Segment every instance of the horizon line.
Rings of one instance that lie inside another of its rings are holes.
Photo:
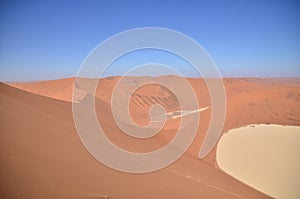
[[[106,79],[120,77],[123,75],[114,75],[112,76],[104,76],[100,78],[96,77],[84,77],[70,76],[54,78],[37,79],[29,80],[0,80],[0,82],[9,83],[29,83],[40,82],[55,81],[59,80],[76,78],[95,79]],[[223,76],[225,77],[221,77],[221,79],[300,79],[300,76],[267,76],[263,77],[251,76]],[[215,77],[211,77],[205,78],[201,77],[197,77],[181,76],[175,75],[169,74],[171,75],[140,75],[124,76],[122,77],[127,77],[131,78],[135,77],[142,78],[150,78],[169,77],[167,76],[174,77],[181,77],[191,79],[216,79]]]

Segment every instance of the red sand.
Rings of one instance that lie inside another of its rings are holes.
[[[108,196],[112,198],[269,198],[268,196],[236,180],[216,167],[215,149],[203,160],[199,160],[197,156],[210,121],[210,110],[202,112],[197,135],[193,143],[186,153],[180,159],[170,166],[159,171],[147,174],[126,174],[108,168],[97,161],[89,154],[80,141],[74,126],[71,101],[74,78],[65,79],[25,84],[13,84],[14,88],[4,84],[0,84],[1,136],[1,168],[0,172],[1,184],[0,198],[104,198]],[[224,79],[227,97],[227,112],[225,125],[223,131],[249,124],[269,123],[287,125],[300,125],[300,79],[265,79],[243,78],[241,79]],[[112,77],[101,80],[96,93],[96,107],[102,128],[110,130],[108,136],[113,142],[127,150],[139,152],[156,149],[164,145],[173,138],[180,120],[169,120],[161,133],[148,140],[133,139],[122,132],[115,124],[111,114],[110,103],[111,93],[119,77]],[[161,103],[167,102],[166,109],[175,110],[179,108],[177,102],[169,91],[157,85],[147,85],[137,90],[130,103],[130,110],[134,120],[140,124],[145,124],[149,120],[147,112],[153,101],[160,99]],[[202,79],[188,79],[192,85],[197,95],[200,107],[210,106],[210,98],[205,84]],[[177,77],[164,76],[158,77],[166,80]],[[142,100],[137,100],[138,96],[143,96]]]

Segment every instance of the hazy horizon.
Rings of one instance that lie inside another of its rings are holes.
[[[45,79],[27,80],[11,80],[5,81],[7,80],[1,80],[0,82],[11,83],[30,83],[48,81],[53,81],[65,79],[77,78],[96,79],[104,79],[118,77],[122,77],[120,76],[122,75],[115,75],[113,76],[104,76],[100,78],[94,77],[78,77],[74,76],[64,77],[53,78]],[[300,77],[261,77],[246,76],[242,77],[222,77],[222,79],[275,79],[282,80],[286,79],[293,80],[300,80]],[[152,76],[146,75],[133,75],[131,76],[122,76],[123,77],[135,77],[139,78],[146,77],[154,77],[152,78],[158,77],[175,76],[179,76],[177,75],[150,75]],[[203,77],[186,77],[184,78],[199,79],[204,79]],[[205,79],[209,79],[210,78],[205,78]]]

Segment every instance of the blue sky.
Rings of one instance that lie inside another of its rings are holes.
[[[190,36],[203,46],[213,59],[223,76],[228,77],[300,77],[300,4],[296,1],[264,1],[128,1],[111,1],[107,0],[87,1],[32,1],[0,1],[0,81],[15,81],[51,79],[74,76],[85,58],[94,47],[107,38],[122,31],[134,28],[145,27],[161,27],[173,29]],[[117,75],[127,70],[131,64],[150,62],[152,57],[155,62],[159,61],[173,63],[178,59],[163,53],[145,51],[135,56],[131,55],[125,59],[120,59],[118,64],[112,65],[106,75]],[[182,61],[178,61],[173,67],[189,76],[197,76],[190,66],[185,65]]]

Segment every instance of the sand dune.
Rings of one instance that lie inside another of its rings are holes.
[[[54,80],[35,82],[29,83],[10,83],[10,85],[23,90],[40,95],[45,96],[56,99],[67,101],[72,101],[72,95],[71,95],[74,84],[74,78],[68,78],[64,79]]]
[[[300,125],[300,107],[299,103],[300,87],[300,78],[271,78],[267,79],[257,78],[226,78],[223,80],[226,91],[227,99],[227,108],[226,119],[223,132],[224,131],[250,124],[256,124],[267,123],[287,125]],[[175,96],[167,89],[161,86],[153,84],[142,84],[153,79],[165,83],[176,80],[177,76],[163,76],[161,77],[128,77],[125,80],[126,84],[122,85],[124,92],[134,85],[142,86],[133,93],[130,93],[130,113],[132,118],[137,124],[145,126],[149,124],[150,120],[148,110],[154,104],[159,104],[166,108],[166,112],[171,112],[180,110],[178,102]],[[72,97],[72,90],[74,83],[74,78],[56,80],[24,84],[12,84],[12,86],[26,90],[36,94],[67,101],[71,101]],[[111,104],[111,97],[114,87],[121,77],[109,77],[100,80],[95,95],[99,99],[108,104]],[[210,110],[202,112],[196,140],[190,148],[188,152],[196,158],[209,124],[211,115]],[[203,107],[210,106],[210,96],[204,80],[195,78],[187,78],[196,93],[198,99],[199,107]],[[172,130],[178,128],[180,121],[168,121],[165,125],[165,129]],[[211,164],[215,165],[215,150],[204,160]],[[87,88],[92,81],[98,81],[95,79],[80,79]],[[170,135],[163,135],[167,143],[174,137]],[[111,123],[112,117],[106,121]]]
[[[16,88],[0,83],[1,137],[1,196],[11,198],[100,198],[106,196],[113,198],[258,198],[268,198],[270,197],[238,181],[226,174],[216,167],[216,152],[215,148],[204,160],[198,160],[198,153],[210,121],[210,109],[202,112],[198,130],[196,138],[184,156],[171,166],[154,173],[139,175],[126,174],[110,169],[96,161],[86,150],[80,141],[74,126],[71,103],[74,78],[24,84],[12,84]],[[271,123],[287,125],[300,125],[300,109],[299,105],[300,88],[297,80],[284,80],[278,82],[271,79],[252,79],[223,79],[227,93],[227,113],[225,125],[223,131],[248,124]],[[96,93],[96,108],[99,121],[108,136],[115,144],[130,151],[140,152],[151,151],[165,145],[173,138],[181,119],[167,121],[161,133],[149,139],[142,140],[133,138],[123,133],[115,123],[112,115],[110,102],[112,91],[119,77],[113,77],[100,80]],[[168,112],[181,110],[175,96],[163,87],[151,84],[143,86],[131,95],[130,104],[130,112],[136,123],[143,125],[148,124],[150,120],[148,113],[149,108],[154,104],[158,103],[165,107]],[[199,107],[205,107],[210,106],[209,94],[204,81],[200,79],[188,79],[194,89],[199,101]],[[124,89],[132,84],[141,84],[146,80],[142,78],[130,77]],[[162,81],[168,81],[168,77],[158,77]]]

